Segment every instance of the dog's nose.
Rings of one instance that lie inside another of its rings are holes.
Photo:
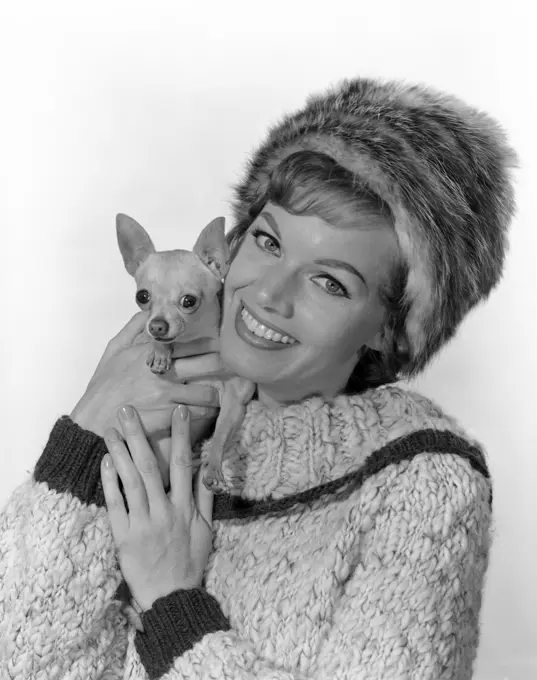
[[[157,317],[150,321],[149,327],[149,331],[155,338],[159,338],[166,337],[169,331],[169,325],[167,321],[162,317]]]

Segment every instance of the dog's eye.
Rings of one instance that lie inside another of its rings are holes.
[[[140,304],[144,304],[148,303],[151,297],[149,292],[145,289],[140,289],[136,294],[136,301]]]
[[[180,301],[181,306],[186,309],[190,309],[194,308],[197,304],[197,298],[192,295],[188,294],[184,296],[183,296]]]

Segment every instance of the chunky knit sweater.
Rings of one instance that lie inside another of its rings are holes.
[[[395,387],[383,387],[358,396],[339,396],[329,404],[316,397],[295,405],[269,410],[256,400],[249,404],[241,432],[225,457],[224,474],[232,493],[215,497],[212,551],[201,588],[176,591],[158,600],[142,616],[143,630],[137,630],[126,618],[119,594],[124,591],[100,481],[100,461],[106,450],[103,440],[63,417],[56,423],[31,479],[16,489],[0,517],[0,678],[27,680],[198,679],[269,680],[400,679],[463,680],[470,677],[477,646],[481,596],[489,549],[491,486],[483,452],[449,417],[427,399]]]

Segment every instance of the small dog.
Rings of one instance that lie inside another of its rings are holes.
[[[219,296],[229,264],[229,250],[225,235],[225,218],[216,218],[203,229],[197,240],[192,252],[184,250],[157,251],[145,229],[133,219],[123,214],[117,214],[116,221],[118,243],[127,272],[134,277],[137,285],[136,302],[142,310],[148,312],[146,331],[152,341],[152,349],[146,361],[150,368],[156,374],[166,373],[171,368],[174,343],[187,342],[219,338],[221,312]],[[244,417],[247,404],[255,394],[255,384],[245,379],[231,375],[223,380],[207,380],[220,391],[220,410],[211,443],[203,480],[206,487],[217,494],[225,490],[222,468],[223,453],[231,443]]]

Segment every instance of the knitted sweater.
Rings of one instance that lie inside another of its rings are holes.
[[[396,387],[383,387],[358,396],[339,396],[329,404],[317,398],[272,410],[255,401],[249,404],[243,427],[224,461],[224,475],[232,493],[214,497],[213,548],[204,576],[203,588],[177,591],[157,600],[142,616],[143,632],[130,625],[117,598],[121,579],[100,480],[100,461],[106,449],[102,439],[80,428],[65,416],[56,423],[31,479],[16,490],[0,516],[0,678],[27,680],[168,679],[299,680],[356,679],[463,680],[470,677],[477,646],[482,587],[488,556],[492,488],[483,454],[454,421],[427,399]]]

